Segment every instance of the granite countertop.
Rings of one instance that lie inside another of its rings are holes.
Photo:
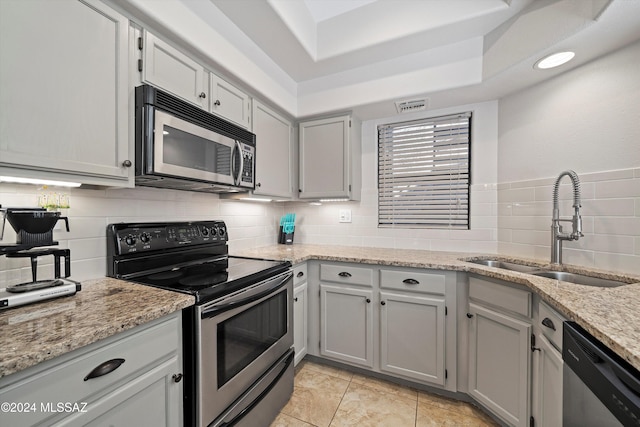
[[[193,296],[167,291],[110,278],[105,278],[82,282],[82,290],[74,295],[0,311],[0,378],[84,346],[190,306],[196,302]]]
[[[235,252],[231,255],[287,260],[294,264],[310,260],[321,260],[395,266],[449,270],[473,273],[520,284],[528,287],[567,318],[576,322],[636,368],[640,370],[640,276],[628,275],[571,265],[563,265],[563,271],[622,281],[630,284],[613,288],[606,288],[580,285],[508,270],[484,266],[464,261],[475,259],[497,259],[522,263],[546,269],[555,269],[547,261],[477,253],[465,253],[339,246],[294,244],[295,245],[274,245]]]

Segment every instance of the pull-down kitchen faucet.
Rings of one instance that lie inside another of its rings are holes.
[[[577,240],[583,236],[582,229],[582,223],[580,213],[581,202],[580,185],[578,176],[573,170],[568,170],[562,172],[558,177],[555,182],[553,190],[553,207],[551,233],[552,237],[551,246],[551,264],[562,264],[562,240]],[[574,201],[573,205],[574,209],[574,214],[572,219],[560,219],[559,212],[558,193],[560,181],[565,176],[569,176],[572,182],[573,187]],[[560,222],[572,222],[572,233],[563,233]]]

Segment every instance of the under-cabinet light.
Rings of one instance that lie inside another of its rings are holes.
[[[72,187],[80,187],[82,183],[60,181],[40,179],[28,178],[20,177],[0,176],[0,182],[41,185],[55,186]]]
[[[567,51],[565,52],[561,52],[549,55],[541,59],[534,64],[534,68],[539,69],[547,69],[556,67],[564,64],[571,60],[575,56],[575,52]]]
[[[342,202],[349,201],[349,199],[347,198],[334,198],[330,199],[321,199],[318,201],[323,202]]]
[[[244,197],[239,200],[250,201],[269,202],[273,201],[272,200],[272,199],[265,198],[249,197]]]

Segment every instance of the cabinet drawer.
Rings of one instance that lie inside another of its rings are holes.
[[[469,297],[474,300],[479,301],[487,305],[503,309],[527,317],[531,317],[531,293],[527,291],[481,279],[469,277]]]
[[[91,407],[91,402],[99,398],[107,392],[125,383],[161,362],[175,355],[179,345],[179,322],[177,317],[172,317],[171,320],[162,322],[137,333],[129,334],[123,339],[116,340],[108,339],[108,343],[89,351],[81,349],[79,355],[72,357],[61,356],[65,360],[46,369],[37,366],[33,367],[33,374],[29,374],[14,383],[0,389],[0,401],[7,402],[41,402],[81,402],[89,402],[87,406]],[[3,419],[6,415],[7,425],[30,425],[55,415],[50,411],[41,412],[39,407],[37,412],[3,414]],[[120,366],[105,375],[85,380],[88,374],[97,367],[106,362],[115,359],[125,359]],[[28,373],[24,371],[15,375]]]
[[[321,264],[320,269],[320,279],[323,281],[328,281],[340,283],[360,285],[368,286],[372,286],[373,282],[373,269],[361,268],[349,266],[326,264]]]
[[[306,262],[304,263],[295,265],[293,268],[293,273],[294,287],[298,285],[307,281],[307,264]]]
[[[564,318],[545,303],[541,301],[539,305],[539,314],[538,319],[540,327],[544,336],[546,336],[555,347],[560,350],[562,349],[563,327]]]
[[[445,274],[439,273],[426,273],[411,271],[403,271],[380,270],[380,288],[428,293],[444,295],[446,286]]]

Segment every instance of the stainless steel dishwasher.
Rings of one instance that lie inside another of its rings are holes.
[[[563,359],[565,363],[563,371],[563,427],[579,427],[640,426],[640,372],[613,352],[574,322],[564,322],[563,347]]]

